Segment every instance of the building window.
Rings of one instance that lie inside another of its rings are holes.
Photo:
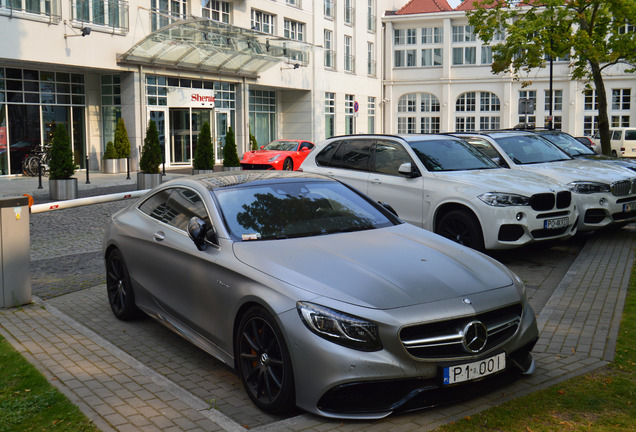
[[[476,41],[476,37],[474,33],[474,27],[467,25],[455,26],[455,24],[452,28],[452,42],[472,42]]]
[[[612,110],[630,110],[631,104],[630,105],[631,97],[631,89],[612,89]]]
[[[453,65],[476,64],[476,47],[453,47]]]
[[[560,116],[553,116],[552,129],[558,130],[562,130],[562,116],[558,115]],[[550,122],[550,117],[545,115],[544,119],[544,123],[547,127],[548,126]]]
[[[335,136],[335,93],[329,92],[325,92],[325,139]]]
[[[630,125],[630,115],[616,116],[612,115],[610,123],[611,127],[629,127]]]
[[[354,24],[354,16],[355,10],[353,4],[353,0],[344,0],[344,20],[345,24],[352,25]]]
[[[416,93],[411,93],[404,95],[399,99],[398,104],[398,113],[412,112],[416,112],[417,102],[416,96],[417,97]]]
[[[252,9],[251,12],[251,29],[263,33],[274,34],[274,16],[272,15],[258,10]]]
[[[376,28],[375,2],[375,0],[368,0],[367,11],[367,30],[371,32],[375,32]]]
[[[491,64],[492,62],[492,50],[490,46],[482,46],[481,49],[481,64]]]
[[[8,15],[15,18],[17,16],[16,12],[23,12],[29,14],[56,18],[54,22],[59,22],[61,18],[61,6],[59,1],[53,0],[0,0],[0,11],[8,9],[9,13],[3,11],[2,15]],[[19,17],[29,19],[29,16],[21,16]],[[127,10],[127,2],[126,4],[126,12]]]
[[[398,117],[398,134],[416,134],[416,117]]]
[[[367,74],[370,76],[376,76],[376,71],[375,50],[374,45],[372,42],[368,42],[367,45]]]
[[[438,44],[443,43],[443,27],[426,27],[421,29],[422,33],[421,42],[423,44]]]
[[[500,117],[498,116],[480,116],[480,130],[492,130],[499,129],[500,127]]]
[[[344,35],[344,68],[346,72],[354,72],[354,56],[352,52],[352,37]]]
[[[456,101],[456,112],[471,112],[476,110],[476,92],[468,92],[459,96]]]
[[[167,88],[168,90],[167,80],[165,77],[150,75],[146,75],[146,91],[147,105],[154,106],[167,106]]]
[[[355,133],[354,126],[354,95],[350,95],[346,94],[345,97],[345,134],[349,135]]]
[[[460,132],[475,131],[475,117],[470,117],[458,116],[456,119],[456,127],[455,125],[456,132]]]
[[[330,30],[324,30],[324,64],[325,68],[331,69],[335,69],[335,54],[333,48],[333,32]]]
[[[421,57],[421,67],[432,66],[442,66],[442,48],[433,48],[431,49],[422,49],[421,52],[422,56]]]
[[[276,95],[274,91],[260,90],[249,90],[249,124],[252,132],[259,143],[269,143],[276,138]]]
[[[121,0],[106,0],[102,1],[80,0],[72,0],[73,23],[89,23],[100,26],[127,31],[128,29],[128,2]],[[39,1],[26,3],[41,3]]]
[[[394,67],[416,67],[417,65],[416,54],[418,50],[394,50]]]
[[[498,97],[494,93],[486,92],[480,92],[480,111],[485,112],[500,112],[500,101]]]
[[[300,41],[304,41],[304,24],[302,23],[286,19],[284,21],[284,37],[294,40]]]
[[[520,90],[519,93],[519,99],[527,99],[533,107],[537,107],[536,99],[536,90]],[[533,112],[527,114],[519,115],[518,122],[521,123],[527,123],[536,124],[536,117]]]
[[[335,9],[335,5],[334,4],[335,0],[324,0],[323,10],[325,18],[326,17],[332,19],[334,18]]]
[[[586,90],[582,93],[584,93],[584,110],[588,111],[597,110],[598,110],[598,100],[595,88],[591,90]]]
[[[420,122],[420,129],[421,133],[440,133],[440,117],[421,117]]]
[[[420,133],[440,133],[440,116],[439,118],[440,106],[439,100],[435,95],[428,93],[409,93],[400,97],[398,104],[398,133],[417,133],[416,127],[419,122],[420,128]],[[412,113],[418,113],[418,107],[420,112],[416,118]]]
[[[151,25],[152,31],[156,31],[156,30],[179,20],[185,19],[187,16],[187,0],[172,0],[168,2],[167,0],[151,0]]]
[[[584,129],[583,134],[586,136],[593,136],[598,130],[598,116],[584,116]]]
[[[114,141],[115,130],[117,122],[121,116],[121,97],[120,74],[112,75],[101,75],[101,98],[102,120],[102,144],[104,150],[108,141]]]
[[[552,94],[553,102],[553,108],[552,106],[553,111],[562,111],[563,103],[563,90],[553,90]],[[546,112],[550,112],[550,94],[549,90],[545,90],[545,106],[544,108]]]
[[[479,126],[480,130],[490,130],[500,128],[501,120],[500,115],[492,115],[495,113],[499,113],[501,109],[501,105],[499,97],[495,94],[490,92],[468,92],[462,94],[457,98],[456,103],[455,111],[459,113],[467,112],[482,113],[487,113],[490,115],[483,115],[479,116]],[[461,115],[456,117],[456,131],[471,131],[475,130],[476,122],[476,117]],[[475,104],[479,96],[479,105]]]
[[[230,23],[230,3],[226,1],[212,0],[202,0],[202,16],[215,21],[226,23]]]
[[[367,120],[368,118],[368,133],[372,134],[375,133],[375,116],[376,102],[376,98],[374,97],[368,97],[368,103],[367,107],[368,115]]]
[[[301,6],[300,5],[300,0],[286,0],[286,4],[297,7]]]

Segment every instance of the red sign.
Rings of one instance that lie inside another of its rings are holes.
[[[209,102],[214,103],[215,101],[215,97],[213,96],[205,95],[201,95],[196,93],[191,95],[191,101],[194,102]]]

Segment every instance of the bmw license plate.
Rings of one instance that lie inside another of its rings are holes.
[[[563,218],[547,219],[544,222],[544,229],[557,229],[565,227],[567,227],[569,222],[569,217],[561,217]]]
[[[636,203],[626,203],[624,204],[623,205],[623,212],[629,212],[635,209],[636,209]]]
[[[479,361],[451,366],[443,368],[443,384],[446,385],[454,384],[478,379],[504,370],[506,366],[505,352]]]

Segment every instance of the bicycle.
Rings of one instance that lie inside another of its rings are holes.
[[[45,145],[44,150],[39,147],[34,148],[32,152],[26,155],[22,161],[22,170],[24,175],[31,176],[38,176],[39,170],[40,168],[43,175],[47,174],[49,168],[48,166],[50,154],[50,145]]]

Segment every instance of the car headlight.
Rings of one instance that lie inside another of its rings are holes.
[[[278,159],[281,155],[282,154],[278,154],[274,156],[267,161],[272,162]]]
[[[610,192],[610,185],[605,183],[585,181],[575,181],[569,183],[566,185],[572,192],[577,193],[583,194],[602,193],[606,193]]]
[[[383,349],[379,337],[377,325],[363,319],[348,314],[315,304],[306,302],[297,302],[297,309],[302,321],[309,330],[321,337],[337,344],[363,351],[377,351]]]
[[[478,196],[478,198],[488,205],[495,206],[525,206],[529,205],[530,198],[522,195],[508,193],[494,192],[489,192]]]

